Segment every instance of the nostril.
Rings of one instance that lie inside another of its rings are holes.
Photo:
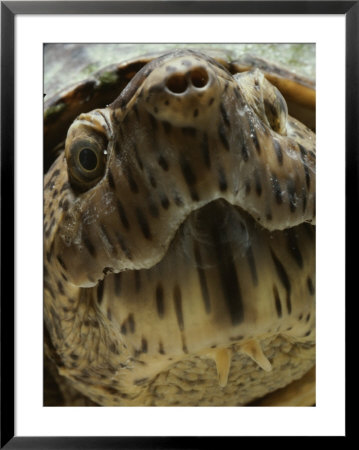
[[[188,84],[184,76],[182,75],[177,75],[175,74],[168,78],[168,79],[166,83],[167,88],[172,92],[177,94],[185,92],[188,86]]]
[[[200,67],[192,70],[190,75],[191,81],[193,85],[194,86],[198,88],[202,88],[206,86],[208,82],[209,79],[207,71],[203,68]]]

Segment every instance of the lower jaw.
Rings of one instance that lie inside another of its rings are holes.
[[[216,200],[190,215],[178,231],[168,251],[162,261],[150,269],[113,274],[106,277],[101,307],[104,313],[110,316],[122,334],[125,342],[135,357],[146,359],[154,358],[160,362],[170,357],[174,360],[190,354],[205,355],[211,354],[216,359],[217,348],[231,348],[235,345],[243,346],[249,342],[251,349],[247,349],[247,354],[255,354],[259,365],[268,367],[259,347],[254,347],[256,342],[284,332],[293,341],[305,335],[309,326],[314,327],[314,322],[304,323],[298,320],[298,315],[302,315],[313,309],[308,299],[296,303],[291,314],[285,314],[284,296],[281,292],[283,312],[280,317],[273,305],[273,280],[278,280],[278,274],[271,258],[269,249],[274,248],[277,253],[282,250],[283,232],[267,232],[246,213],[222,200]],[[314,264],[315,251],[314,247],[309,253],[308,265]],[[292,294],[296,292],[296,286],[292,282]],[[306,236],[299,226],[299,236]],[[295,270],[292,275],[293,280],[297,279]],[[304,277],[300,270],[297,276]],[[313,334],[307,340],[314,340]],[[312,245],[306,242],[305,247]]]

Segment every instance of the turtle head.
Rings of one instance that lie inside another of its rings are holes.
[[[194,212],[217,200],[225,200],[229,206],[240,208],[269,230],[285,229],[313,219],[315,193],[314,176],[313,133],[289,118],[285,103],[280,94],[258,71],[234,77],[223,67],[206,55],[189,51],[178,51],[152,61],[140,70],[116,100],[106,108],[81,115],[68,130],[65,152],[70,184],[75,194],[75,199],[63,218],[55,245],[69,270],[68,278],[75,284],[81,286],[93,286],[104,277],[104,273],[151,268],[163,258],[180,226]],[[294,131],[300,129],[301,139]],[[300,142],[306,142],[306,149]]]

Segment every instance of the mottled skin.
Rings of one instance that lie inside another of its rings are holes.
[[[80,115],[69,129],[65,149],[45,176],[45,322],[61,374],[73,381],[75,387],[94,401],[103,405],[230,405],[245,404],[299,378],[315,364],[315,134],[288,114],[286,103],[279,91],[267,81],[259,70],[233,76],[213,59],[197,52],[177,51],[152,61],[138,73],[114,102],[106,108]]]

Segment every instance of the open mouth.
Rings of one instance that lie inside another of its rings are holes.
[[[178,229],[164,257],[151,268],[110,274],[98,285],[97,300],[103,312],[117,324],[129,345],[134,351],[153,354],[178,354],[195,352],[269,334],[275,331],[304,336],[304,328],[298,325],[297,317],[310,306],[307,282],[314,270],[313,245],[314,233],[312,225],[305,224],[283,231],[268,232],[246,212],[222,199],[218,199],[191,213]]]

